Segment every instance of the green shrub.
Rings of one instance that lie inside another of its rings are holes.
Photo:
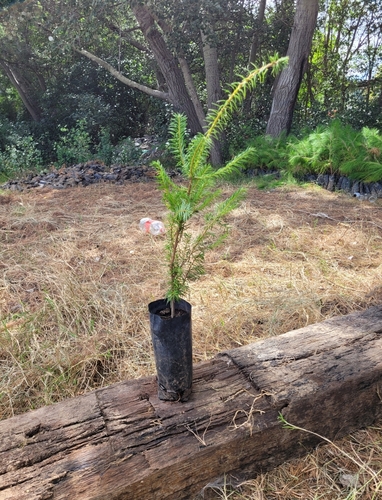
[[[321,126],[298,141],[294,141],[289,144],[289,171],[297,177],[306,174],[331,174],[344,175],[356,180],[368,182],[378,181],[382,179],[382,137],[378,130],[365,127],[360,131],[355,130],[351,126],[342,124],[339,120],[335,120],[327,126]]]
[[[32,136],[21,136],[14,134],[9,138],[10,144],[5,147],[4,151],[0,153],[0,172],[9,177],[11,177],[31,171],[39,171],[43,166],[43,162],[42,155],[35,142]]]
[[[254,167],[266,170],[278,170],[282,171],[288,168],[288,145],[294,140],[293,136],[282,135],[278,138],[274,138],[268,135],[262,135],[255,138],[254,140],[249,142],[249,145],[255,148]]]
[[[89,134],[86,129],[86,124],[85,120],[79,120],[74,129],[69,130],[67,127],[61,127],[60,130],[62,134],[59,140],[55,145],[55,149],[58,163],[60,165],[64,164],[69,165],[86,162],[92,158],[91,149],[91,139]]]
[[[102,127],[99,136],[99,141],[97,150],[96,157],[107,165],[111,165],[114,151],[114,147],[111,142],[110,137],[110,131],[107,127]]]
[[[254,149],[249,147],[239,153],[218,169],[214,169],[208,161],[213,142],[226,128],[233,114],[243,102],[249,90],[253,90],[258,82],[263,82],[268,70],[279,71],[287,62],[287,58],[278,59],[274,57],[270,63],[260,68],[254,68],[242,81],[231,86],[232,90],[227,99],[221,102],[219,106],[208,114],[206,120],[208,127],[203,134],[196,134],[189,142],[187,135],[187,120],[184,115],[175,114],[170,124],[169,149],[172,153],[185,179],[185,183],[181,184],[174,182],[161,161],[157,160],[152,163],[157,172],[157,181],[163,196],[163,200],[168,210],[167,225],[166,259],[168,266],[168,286],[166,298],[170,304],[171,317],[175,316],[175,303],[187,293],[190,281],[199,278],[204,272],[204,258],[206,250],[214,248],[225,240],[228,229],[223,218],[236,208],[245,195],[245,191],[241,186],[227,198],[219,187],[220,182],[248,165],[253,159]],[[190,221],[196,215],[205,219],[199,225],[199,231],[193,234],[190,230]]]
[[[138,163],[141,157],[142,153],[140,149],[136,147],[133,140],[128,137],[122,141],[116,146],[112,155],[112,163],[115,164],[125,165],[134,164]]]
[[[13,126],[12,124],[7,118],[0,115],[0,151],[4,151],[6,147],[6,146],[10,144],[9,137],[10,139],[10,131],[12,130]]]

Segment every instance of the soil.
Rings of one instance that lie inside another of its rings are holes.
[[[170,308],[166,308],[166,309],[159,311],[158,314],[162,319],[171,319],[171,313]],[[175,309],[174,317],[179,317],[189,314],[185,311],[180,309]]]

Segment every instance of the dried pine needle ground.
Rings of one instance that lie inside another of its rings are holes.
[[[58,191],[41,189],[19,194],[4,192],[0,195],[0,357],[1,370],[0,393],[0,415],[2,419],[122,380],[155,373],[148,323],[147,303],[164,295],[166,277],[162,259],[164,240],[143,234],[138,229],[139,220],[146,216],[163,219],[166,213],[155,183],[138,183],[122,186],[94,185],[87,188]],[[345,314],[382,303],[382,202],[362,202],[344,194],[325,192],[313,186],[309,188],[285,188],[265,193],[249,186],[247,199],[227,220],[232,230],[224,246],[206,255],[206,275],[192,285],[189,299],[193,305],[194,362],[210,358],[220,351],[321,321],[331,316]],[[366,467],[359,467],[331,446],[322,446],[302,460],[294,461],[243,485],[235,493],[222,483],[216,487],[215,498],[281,500],[304,499],[381,499],[382,429],[377,425],[340,442],[340,446]],[[368,466],[376,476],[372,478]]]

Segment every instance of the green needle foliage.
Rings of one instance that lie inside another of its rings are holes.
[[[348,125],[343,125],[339,120],[335,120],[328,126],[321,126],[300,141],[291,144],[290,150],[289,163],[293,173],[298,174],[312,173],[319,174],[334,174],[339,172],[344,162],[352,156],[358,136],[357,132]]]
[[[289,147],[289,171],[296,175],[303,175],[307,173],[344,175],[360,181],[371,182],[381,181],[382,177],[382,136],[378,130],[365,127],[359,132],[348,125],[342,123],[338,120],[334,120],[330,125],[325,127],[321,126],[307,136],[298,141],[290,142]]]
[[[204,262],[205,252],[221,244],[227,235],[228,228],[223,219],[236,208],[245,195],[245,190],[240,188],[224,200],[218,183],[249,164],[253,160],[255,150],[250,147],[239,153],[225,165],[215,170],[208,162],[213,141],[224,129],[233,113],[240,106],[249,90],[253,90],[258,82],[262,82],[269,70],[277,73],[287,62],[287,58],[275,59],[260,68],[255,68],[237,84],[232,85],[232,90],[227,99],[221,102],[207,117],[208,128],[203,134],[199,133],[187,143],[187,122],[185,116],[178,114],[174,115],[169,128],[170,134],[169,147],[186,181],[180,184],[173,181],[159,160],[152,163],[157,172],[157,179],[163,195],[163,199],[169,211],[166,252],[169,275],[166,297],[170,304],[172,317],[175,311],[175,302],[187,293],[190,280],[198,279],[204,272]],[[189,231],[191,218],[198,213],[204,219],[196,235]]]
[[[349,159],[341,166],[341,173],[354,179],[366,182],[377,182],[382,180],[382,136],[378,130],[364,127],[358,137],[359,146],[352,156],[354,157]]]

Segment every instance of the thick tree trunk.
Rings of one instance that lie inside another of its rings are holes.
[[[0,66],[4,71],[10,81],[17,91],[24,105],[34,121],[38,122],[41,118],[41,110],[39,105],[36,101],[33,94],[30,83],[21,73],[16,67],[12,66],[4,61],[0,61]]]
[[[203,499],[214,486],[240,483],[289,459],[304,455],[322,441],[319,435],[334,440],[372,423],[382,415],[381,395],[382,373],[382,307],[375,307],[367,311],[333,319],[223,353],[216,358],[195,366],[193,392],[187,403],[172,403],[160,401],[157,396],[157,381],[151,377],[116,384],[91,393],[0,422],[0,500],[178,500],[194,498],[199,492]],[[278,418],[280,414],[289,422],[317,434],[285,429]]]
[[[167,83],[170,101],[179,111],[184,113],[187,117],[189,126],[192,134],[204,131],[203,130],[193,103],[188,93],[182,72],[175,57],[168,48],[162,35],[158,29],[154,18],[146,6],[142,5],[137,5],[133,7],[133,11],[144,36],[148,43],[154,55],[156,61]]]
[[[274,137],[278,137],[283,131],[290,133],[294,110],[298,93],[305,70],[310,52],[313,34],[316,25],[318,10],[318,0],[297,0],[296,11],[291,36],[287,53],[289,57],[289,64],[280,74],[277,82],[274,94],[271,112],[267,126],[266,133]]]

